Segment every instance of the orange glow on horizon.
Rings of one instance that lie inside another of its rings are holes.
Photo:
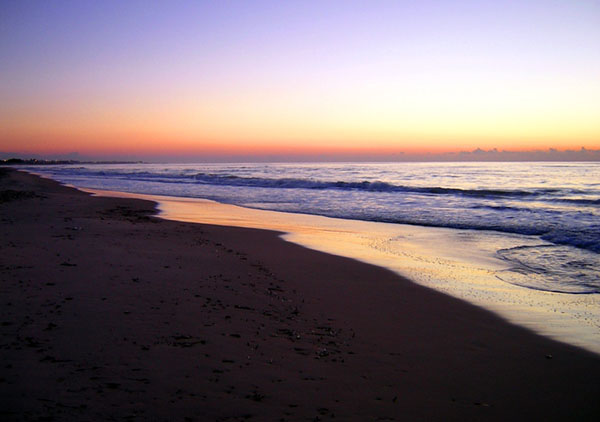
[[[478,148],[516,151],[557,149],[561,150],[586,149],[600,149],[600,127],[593,115],[594,104],[561,115],[555,110],[499,110],[480,110],[468,101],[454,111],[449,105],[444,107],[425,106],[412,108],[399,104],[376,103],[374,99],[333,107],[311,104],[308,97],[300,97],[296,103],[241,96],[237,98],[210,97],[202,103],[186,98],[159,101],[155,99],[142,103],[133,100],[103,105],[91,103],[85,108],[78,103],[51,104],[42,102],[12,109],[0,114],[0,152],[57,153],[154,155],[217,154],[237,155],[328,154],[432,154],[474,150]]]
[[[34,135],[14,137],[20,141],[7,151],[35,154],[63,154],[75,152],[85,155],[182,156],[216,156],[220,155],[235,156],[292,156],[296,155],[319,156],[347,155],[357,157],[375,155],[419,155],[469,152],[478,149],[516,152],[543,151],[551,149],[561,151],[585,149],[592,150],[600,150],[600,141],[588,140],[570,141],[558,140],[550,143],[545,139],[532,138],[526,141],[514,142],[498,138],[483,142],[480,138],[474,137],[468,140],[447,138],[440,140],[417,137],[387,142],[330,141],[326,142],[315,140],[308,142],[283,142],[248,139],[241,141],[227,139],[209,140],[184,139],[165,136],[153,136],[149,134],[131,134],[105,135],[97,134],[87,134],[85,142],[80,141],[83,137],[76,134],[45,136]],[[0,139],[4,146],[10,142],[4,142]]]
[[[279,155],[333,155],[436,154],[482,149],[508,151],[600,149],[600,30],[597,7],[585,2],[514,4],[509,7],[492,2],[456,3],[427,1],[416,2],[388,2],[363,5],[314,2],[277,2],[277,7],[236,3],[235,7],[217,2],[188,2],[175,8],[160,2],[140,6],[135,3],[99,3],[6,5],[0,32],[0,56],[4,58],[0,75],[0,153],[59,154],[76,152],[86,156]]]

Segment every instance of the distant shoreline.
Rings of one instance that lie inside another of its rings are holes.
[[[10,158],[6,159],[0,160],[0,165],[6,165],[10,166],[15,165],[58,165],[81,164],[140,164],[144,162],[140,161],[89,161],[67,160],[55,160],[33,159]]]

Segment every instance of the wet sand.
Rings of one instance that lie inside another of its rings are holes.
[[[0,304],[0,417],[4,420],[387,420],[596,420],[600,415],[600,357],[510,324],[491,313],[413,283],[385,269],[312,250],[281,240],[277,232],[166,221],[155,217],[155,203],[141,200],[97,197],[30,175],[0,168],[0,266],[2,270]]]
[[[81,189],[101,196],[135,198],[158,202],[159,216],[164,219],[205,224],[272,230],[285,233],[281,238],[308,248],[357,260],[388,269],[417,283],[491,311],[511,322],[545,336],[600,354],[600,294],[566,294],[528,288],[505,281],[508,277],[527,284],[527,275],[512,271],[514,264],[498,258],[498,251],[528,245],[539,245],[541,240],[536,236],[522,236],[478,231],[416,226],[335,218],[313,215],[281,212],[248,208],[196,198],[183,198],[97,190]]]

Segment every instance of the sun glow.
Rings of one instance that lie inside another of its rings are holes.
[[[433,153],[479,149],[600,149],[600,30],[597,24],[598,10],[584,5],[521,8],[512,5],[506,9],[467,3],[458,8],[425,2],[420,6],[388,5],[364,9],[347,5],[343,8],[313,4],[301,11],[291,5],[274,7],[265,15],[247,15],[247,5],[229,11],[215,6],[198,5],[178,10],[166,10],[157,5],[144,15],[131,4],[122,11],[108,7],[100,19],[94,7],[82,5],[68,12],[78,15],[82,25],[67,30],[59,10],[47,5],[45,10],[7,9],[5,15],[47,29],[32,32],[8,19],[0,31],[2,57],[12,58],[3,64],[0,115],[0,151],[59,153],[75,151],[85,154],[283,154],[375,151]],[[289,21],[289,27],[272,24]],[[527,19],[535,19],[534,30]]]

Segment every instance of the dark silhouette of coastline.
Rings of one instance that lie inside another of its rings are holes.
[[[143,163],[140,161],[90,161],[68,160],[54,160],[34,159],[11,158],[7,159],[0,160],[0,165],[55,165],[78,164],[136,164]]]

